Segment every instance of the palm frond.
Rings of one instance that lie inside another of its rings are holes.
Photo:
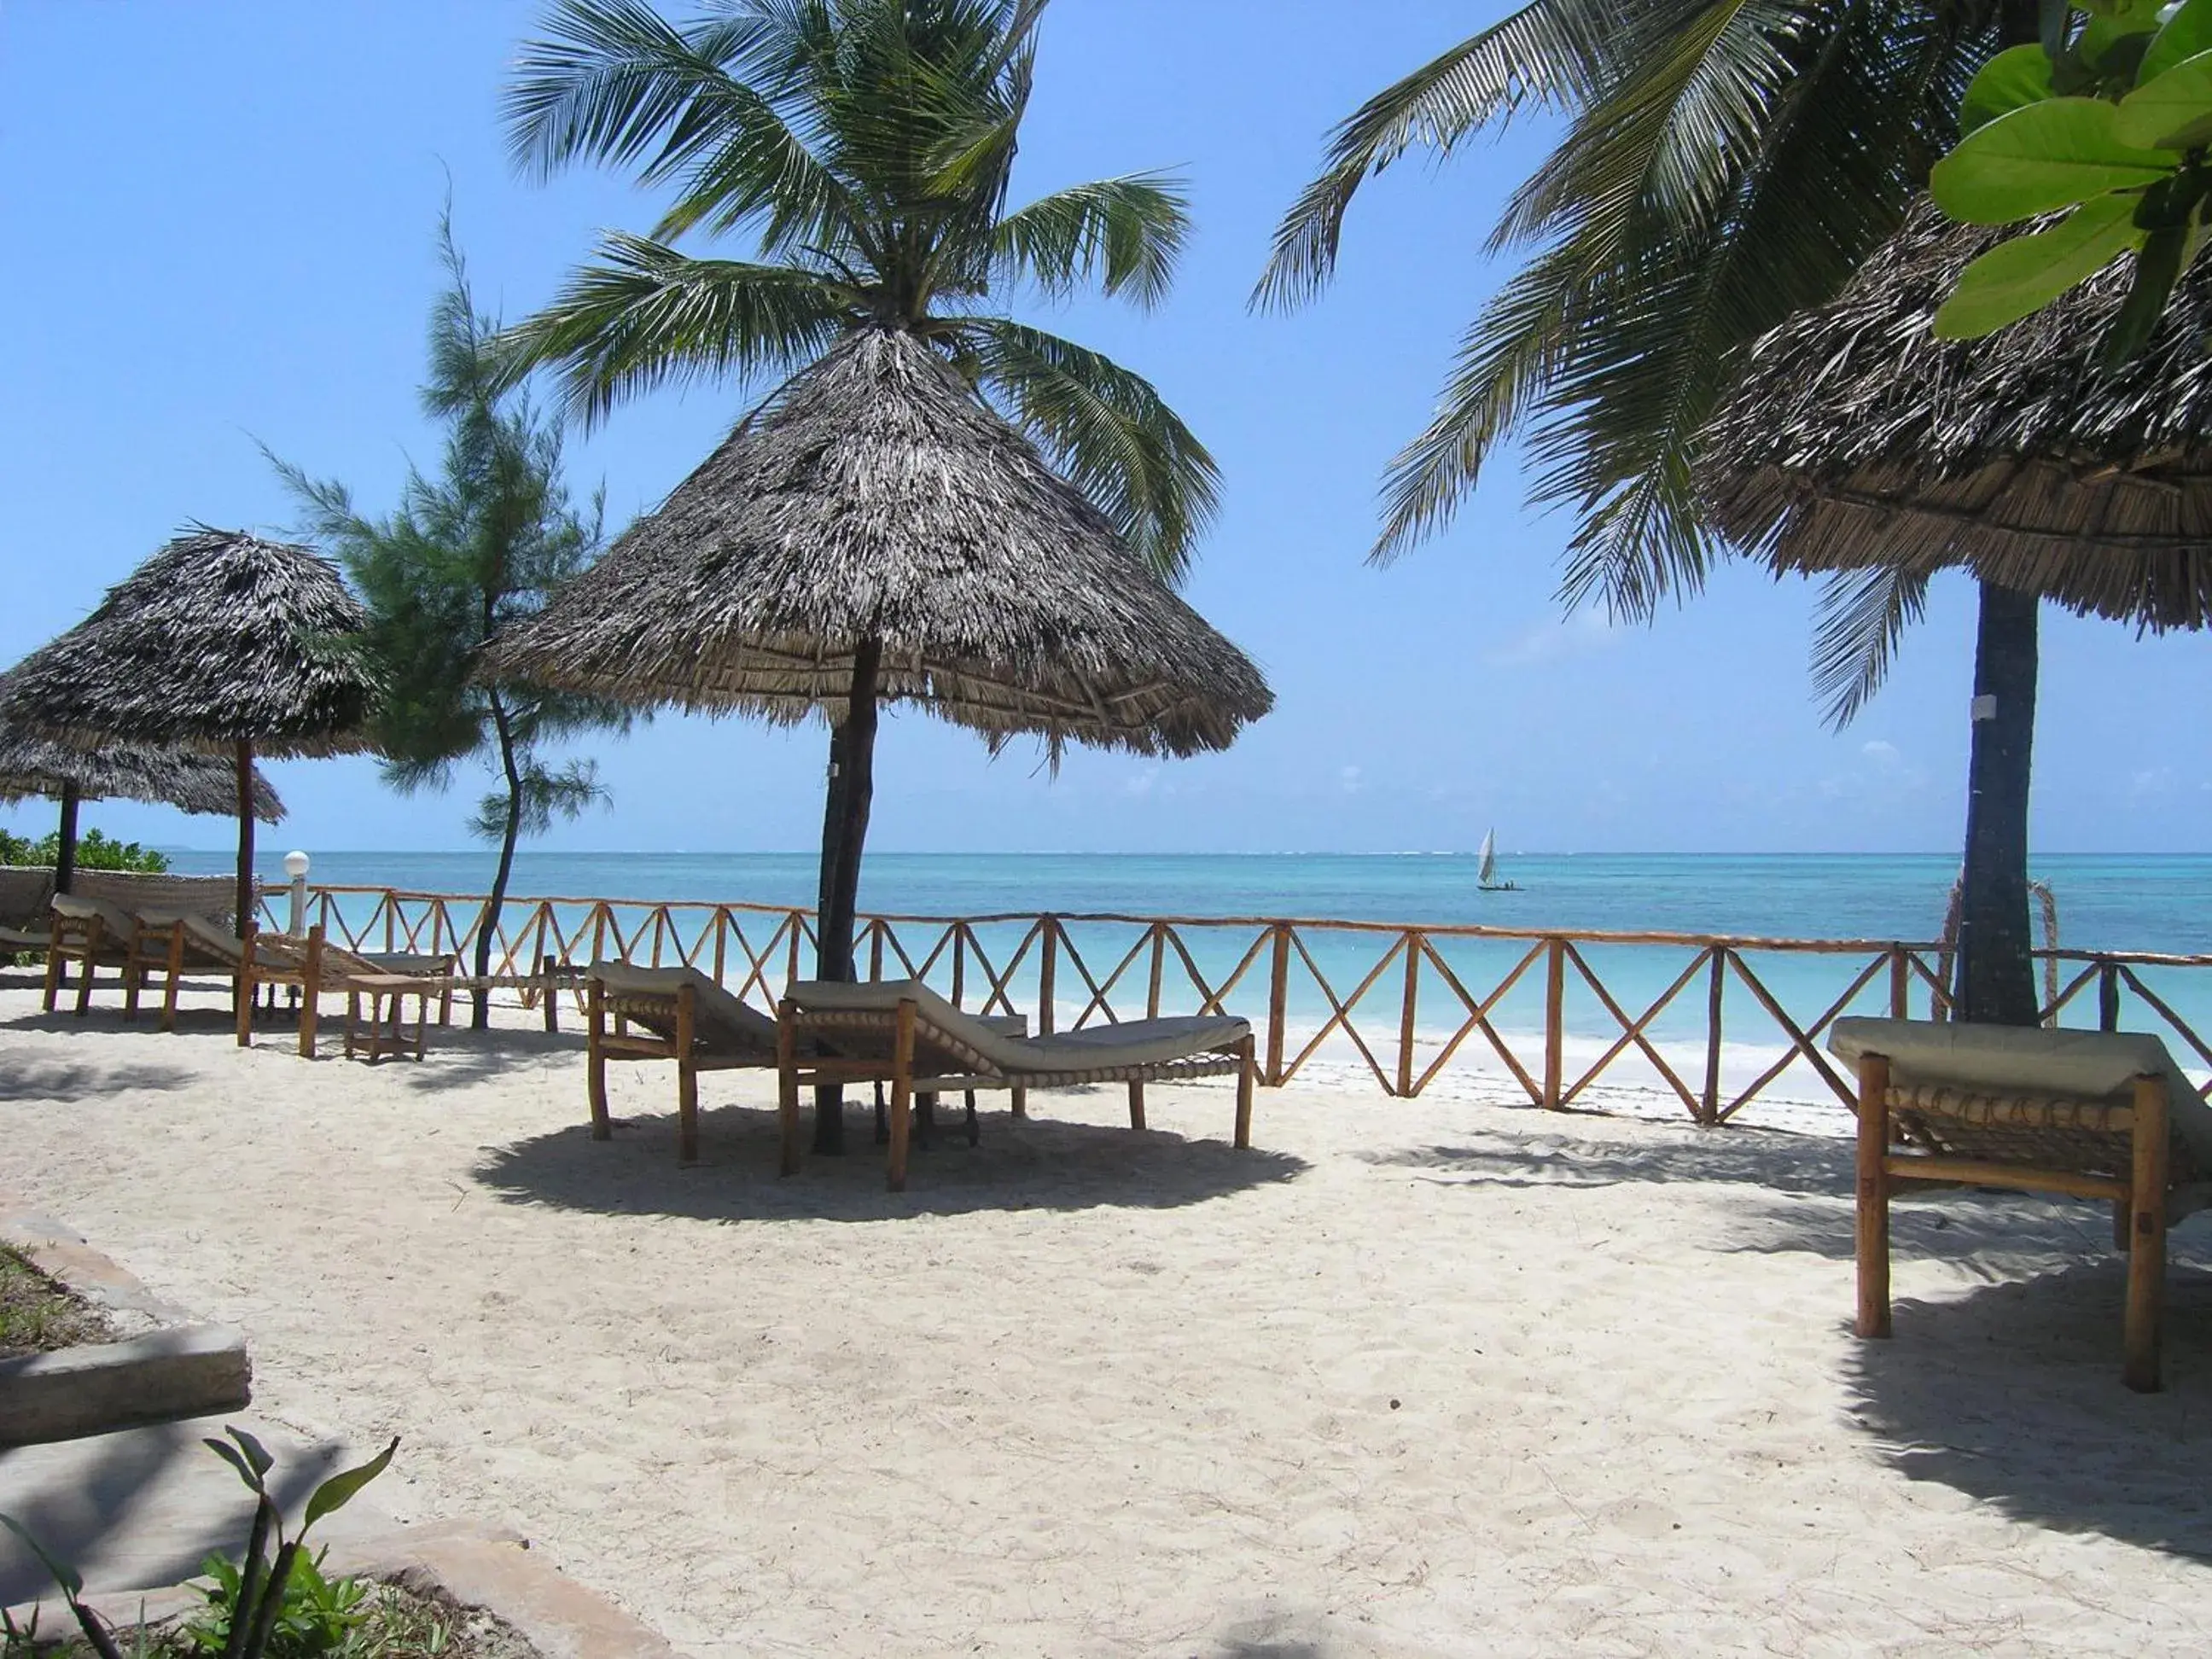
[[[1219,474],[1215,460],[1147,381],[1100,354],[1038,330],[1002,318],[947,319],[957,355],[972,363],[981,383],[1127,539],[1137,554],[1170,582],[1179,582],[1188,572],[1194,544],[1218,509]]]
[[[1151,172],[1075,185],[1037,199],[1000,221],[992,235],[994,260],[1006,280],[1030,279],[1051,295],[1062,295],[1096,281],[1109,295],[1126,293],[1147,309],[1164,300],[1190,228],[1188,198],[1180,179]]]
[[[1335,266],[1344,217],[1360,185],[1417,144],[1446,153],[1471,134],[1530,105],[1555,109],[1583,106],[1600,96],[1613,73],[1612,53],[1626,27],[1689,0],[1534,0],[1500,21],[1456,46],[1368,100],[1331,133],[1322,172],[1296,201],[1274,233],[1271,258],[1252,298],[1255,306],[1287,308],[1306,301],[1325,286]]]
[[[621,398],[650,388],[696,377],[789,370],[817,355],[864,307],[867,297],[817,272],[793,267],[693,258],[642,238],[610,233],[601,242],[601,264],[580,268],[545,309],[501,335],[496,349],[509,381],[543,363],[557,366],[563,402],[570,411],[593,423]]]
[[[1923,618],[1929,574],[1893,566],[1836,573],[1822,584],[1816,602],[1811,668],[1815,694],[1823,704],[1824,719],[1832,729],[1840,731],[1852,721],[1882,686],[1905,629]]]

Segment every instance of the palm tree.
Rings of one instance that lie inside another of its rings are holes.
[[[1526,255],[1465,333],[1432,421],[1390,464],[1374,559],[1387,562],[1449,523],[1497,447],[1518,435],[1533,465],[1532,499],[1575,513],[1561,593],[1570,605],[1596,596],[1625,619],[1647,618],[1665,599],[1697,592],[1721,546],[1700,520],[1694,471],[1699,434],[1724,399],[1753,342],[1799,310],[1826,301],[1899,226],[1934,162],[1956,141],[1958,106],[1975,70],[2005,44],[2037,39],[2036,0],[1535,0],[1372,98],[1332,132],[1323,169],[1282,221],[1255,303],[1289,307],[1317,295],[1332,275],[1346,215],[1362,183],[1417,146],[1446,155],[1479,132],[1533,110],[1566,114],[1565,136],[1505,205],[1488,249]],[[1975,720],[1964,903],[1968,932],[2015,948],[1963,952],[1957,1006],[1962,1018],[2033,1022],[2036,1007],[2027,947],[2027,803],[2036,660],[2036,597],[1982,586],[1976,689],[1996,696],[1996,718]],[[1832,719],[1846,720],[1879,678],[1899,628],[1916,612],[1917,588],[1850,574],[1824,588],[1818,625]]]
[[[515,161],[542,176],[582,161],[635,169],[642,184],[673,188],[674,198],[648,236],[611,234],[547,308],[509,333],[513,366],[555,363],[569,406],[593,421],[621,398],[695,376],[781,377],[814,361],[839,337],[866,327],[903,331],[927,342],[1051,456],[1158,571],[1179,578],[1217,501],[1216,464],[1147,381],[1102,355],[988,308],[1012,289],[1057,296],[1091,285],[1149,307],[1164,297],[1190,225],[1182,185],[1168,174],[1139,172],[1069,187],[1010,210],[1010,185],[1045,0],[730,0],[687,22],[669,22],[643,0],[558,0],[522,54],[506,106]],[[673,245],[691,234],[751,236],[757,260],[693,258]]]

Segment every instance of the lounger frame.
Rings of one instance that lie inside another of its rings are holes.
[[[612,1136],[606,1091],[606,1064],[611,1060],[641,1061],[674,1059],[678,1079],[678,1154],[681,1163],[694,1164],[698,1157],[697,1073],[702,1071],[769,1068],[779,1063],[776,1049],[738,1045],[720,1048],[704,1038],[695,988],[686,983],[665,993],[613,986],[592,976],[586,981],[587,1012],[587,1078],[592,1139],[605,1141]]]
[[[796,1174],[804,1164],[799,1103],[801,1088],[855,1082],[884,1082],[890,1086],[887,1187],[893,1193],[905,1190],[915,1096],[998,1088],[1012,1091],[1018,1114],[1029,1089],[1123,1082],[1127,1085],[1131,1128],[1146,1128],[1144,1091],[1146,1084],[1180,1082],[1233,1073],[1238,1079],[1233,1138],[1237,1148],[1249,1148],[1256,1068],[1255,1038],[1249,1034],[1176,1060],[1053,1071],[1006,1071],[952,1030],[935,1024],[921,1004],[907,998],[885,1009],[806,1009],[787,998],[779,1006],[777,1065],[783,1175]],[[820,1052],[801,1054],[803,1042]]]
[[[2169,1222],[2212,1200],[2212,1171],[2197,1170],[2186,1144],[2172,1133],[2166,1081],[2158,1075],[2138,1074],[2128,1104],[2047,1095],[1980,1092],[1952,1086],[1893,1085],[1889,1056],[1869,1051],[1857,1061],[1856,1218],[1857,1334],[1866,1339],[1892,1336],[1888,1212],[1892,1193],[1917,1187],[1990,1187],[2101,1200],[2113,1206],[2116,1245],[2128,1254],[2122,1379],[2139,1393],[2159,1389],[2166,1236]]]

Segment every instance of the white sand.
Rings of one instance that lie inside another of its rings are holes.
[[[1028,1125],[989,1110],[979,1152],[945,1134],[894,1199],[869,1146],[779,1182],[761,1079],[711,1079],[702,1168],[676,1167],[666,1068],[616,1073],[617,1140],[588,1142],[575,1039],[441,1034],[427,1064],[302,1063],[279,1034],[240,1054],[210,1012],[178,1036],[39,1017],[29,993],[0,990],[0,1181],[79,1227],[162,1294],[252,1333],[259,1409],[310,1434],[405,1437],[380,1499],[406,1516],[469,1516],[517,1525],[557,1562],[700,1655],[1303,1656],[1551,1654],[2203,1653],[2212,1627],[2212,1224],[2177,1234],[2165,1395],[2135,1397],[2118,1382],[2120,1271],[2097,1208],[1961,1198],[1899,1210],[1897,1341],[1852,1340],[1848,1146],[1832,1140],[1299,1088],[1261,1097],[1255,1154],[1217,1142],[1231,1115],[1225,1087],[1155,1092],[1150,1134],[1127,1133],[1119,1091],[1042,1097]]]

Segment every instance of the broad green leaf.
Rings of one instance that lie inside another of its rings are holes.
[[[2175,171],[2176,158],[2166,151],[2130,147],[2114,136],[2117,106],[2093,98],[2056,98],[2017,108],[1967,135],[1933,170],[1929,184],[1936,200],[1950,217],[1966,223],[1996,225],[2081,204],[2107,191],[2146,186]]]
[[[302,1534],[319,1519],[342,1507],[389,1466],[400,1442],[396,1435],[382,1453],[367,1463],[334,1475],[323,1482],[311,1497],[305,1510],[301,1528]]]
[[[2190,234],[2185,228],[2160,231],[2149,236],[2136,256],[2133,281],[2129,294],[2108,329],[2101,348],[2101,362],[2107,369],[2120,368],[2140,352],[2153,334],[2184,267]]]
[[[2141,246],[2143,234],[2132,224],[2133,197],[2113,196],[2082,205],[2060,223],[2040,232],[2007,240],[1966,265],[1954,292],[1935,315],[1934,332],[1939,339],[1979,338],[2038,311],[2126,250]]]
[[[1990,58],[1974,76],[1963,98],[1960,112],[1961,131],[1970,132],[2014,109],[2053,97],[2051,61],[2039,44],[2014,46]]]
[[[258,1493],[264,1492],[264,1482],[244,1455],[228,1443],[209,1437],[203,1443],[228,1463],[249,1488]]]
[[[2096,21],[2091,27],[2102,24],[2118,33],[2146,32],[2158,27],[2157,15],[2163,0],[2074,0],[2074,3]]]
[[[2146,83],[2189,58],[2212,48],[2212,0],[2185,0],[2185,3],[2160,29],[2148,46],[2138,72],[2139,83]]]
[[[2195,54],[2139,86],[2119,102],[2113,133],[2124,143],[2177,150],[2198,147],[2212,137],[2212,50]]]
[[[0,1513],[0,1525],[4,1525],[33,1555],[46,1570],[67,1598],[73,1601],[82,1591],[82,1578],[73,1568],[55,1559],[22,1523],[11,1515]]]
[[[226,1433],[242,1449],[257,1477],[265,1477],[274,1463],[273,1458],[253,1434],[233,1425],[226,1425]]]

